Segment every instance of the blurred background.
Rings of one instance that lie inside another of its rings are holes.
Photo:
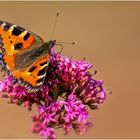
[[[77,45],[65,45],[62,54],[68,57],[72,57],[80,60],[86,57],[86,60],[93,64],[93,68],[98,71],[94,78],[104,80],[104,88],[111,90],[113,95],[108,95],[105,103],[100,106],[100,110],[96,111],[90,111],[90,119],[95,126],[82,136],[77,136],[74,132],[64,137],[62,130],[57,130],[57,138],[69,138],[140,138],[140,72],[140,2],[0,2],[0,20],[2,20],[17,24],[41,36],[44,40],[48,41],[50,38],[54,24],[55,17],[58,10],[61,12],[53,38],[54,39],[65,42],[76,41]],[[30,131],[33,125],[31,117],[34,111],[28,112],[25,108],[7,104],[7,100],[3,99],[0,99],[0,138],[42,138],[33,134]],[[60,51],[61,47],[56,47],[56,51]]]

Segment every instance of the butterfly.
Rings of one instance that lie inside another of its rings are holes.
[[[13,75],[13,76],[15,80],[19,85],[24,86],[27,90],[29,92],[34,92],[38,91],[43,84],[46,76],[47,71],[50,58],[50,51],[52,47],[56,44],[56,40],[51,40],[47,42],[44,42],[42,38],[39,36],[17,25],[2,21],[0,21],[0,59],[1,67],[2,71],[4,71],[9,75]]]

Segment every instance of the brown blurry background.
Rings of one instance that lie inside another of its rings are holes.
[[[67,136],[63,136],[63,132],[58,129],[57,134],[58,138],[140,138],[140,64],[140,2],[0,2],[0,19],[20,25],[38,34],[45,40],[49,40],[51,35],[57,9],[60,11],[60,17],[58,21],[54,36],[53,38],[59,41],[63,41],[67,42],[72,41],[76,41],[77,45],[74,46],[70,45],[65,45],[62,54],[70,57],[72,56],[77,59],[83,59],[85,56],[88,61],[94,65],[98,72],[95,78],[104,80],[104,87],[114,92],[110,95],[108,95],[106,102],[102,105],[100,110],[90,112],[90,120],[94,122],[94,127],[89,130],[84,136],[78,136],[74,133],[72,133]],[[0,138],[40,138],[40,137],[31,133],[31,128],[33,125],[30,115],[34,112],[29,112],[22,107],[19,107],[15,105],[8,105],[5,99],[0,99]],[[56,51],[60,51],[60,48],[56,46]]]

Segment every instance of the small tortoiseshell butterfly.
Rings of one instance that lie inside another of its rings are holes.
[[[45,79],[46,73],[48,66],[50,53],[50,49],[56,44],[56,40],[51,40],[47,42],[45,42],[37,35],[21,27],[7,22],[1,21],[0,22],[0,60],[2,68],[2,70],[6,71],[7,75],[12,74],[17,82],[18,83],[22,86],[26,87],[27,91],[29,92],[33,92],[38,91],[38,90],[42,85]]]

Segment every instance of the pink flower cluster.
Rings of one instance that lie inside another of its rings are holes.
[[[64,134],[68,134],[72,129],[78,134],[82,134],[87,131],[88,128],[92,126],[92,123],[88,119],[89,115],[88,114],[88,109],[97,109],[99,104],[103,103],[105,99],[105,92],[102,86],[103,82],[93,79],[93,75],[88,70],[93,66],[84,60],[80,61],[70,59],[64,56],[60,55],[60,53],[55,53],[52,48],[51,53],[49,66],[44,84],[38,92],[34,93],[28,93],[25,88],[18,85],[14,84],[12,75],[8,76],[5,76],[4,80],[0,82],[0,91],[4,91],[1,96],[4,98],[9,98],[8,102],[13,104],[22,105],[31,111],[33,104],[36,104],[38,114],[32,116],[34,124],[32,131],[35,133],[45,137],[45,138],[52,139],[56,138],[55,132],[55,128],[61,128],[64,130]]]

